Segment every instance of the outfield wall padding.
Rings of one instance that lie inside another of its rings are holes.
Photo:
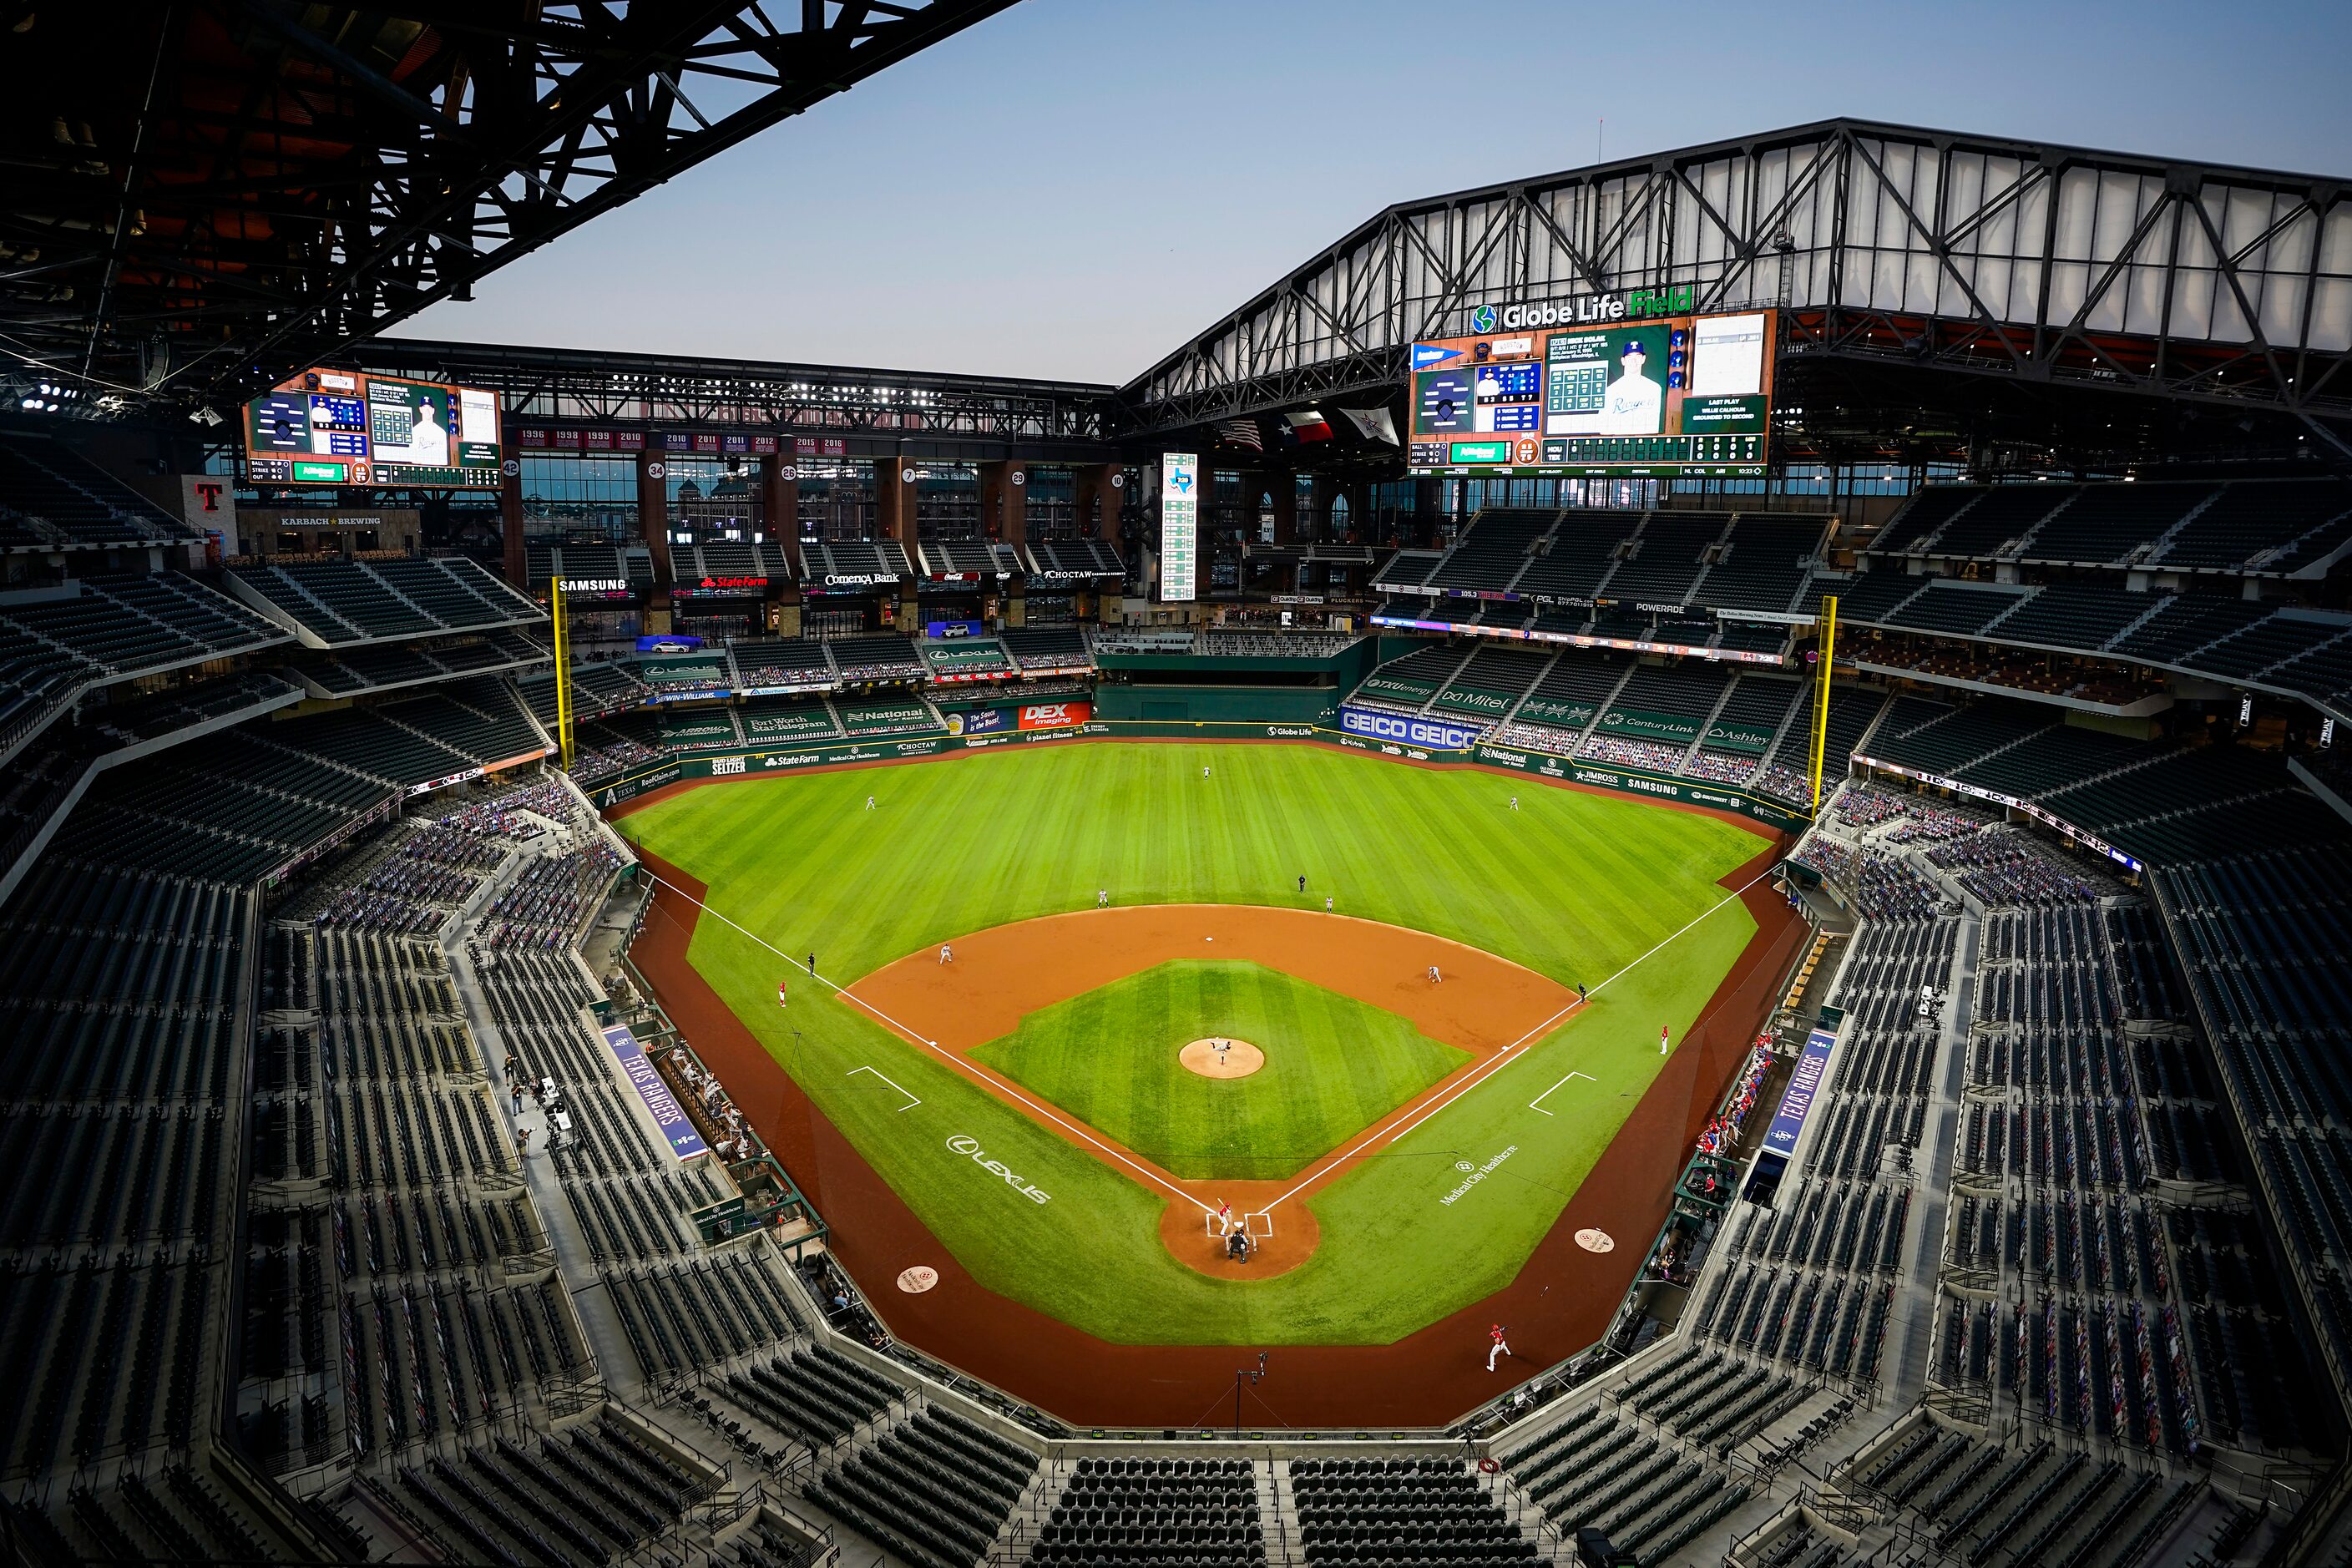
[[[1255,724],[1328,724],[1337,721],[1338,689],[1330,687],[1134,685],[1106,682],[1097,687],[1095,698],[1097,718],[1113,721],[1202,722]]]
[[[1434,751],[1371,740],[1313,722],[1108,720],[1098,716],[1086,724],[1054,730],[775,748],[729,755],[674,760],[585,791],[600,808],[618,805],[664,785],[683,781],[769,776],[814,767],[898,762],[1018,744],[1068,743],[1086,739],[1181,739],[1221,742],[1261,740],[1314,742],[1427,764],[1486,766],[1639,797],[1736,812],[1780,831],[1800,832],[1808,820],[1802,811],[1742,790],[1612,765],[1606,766],[1482,742],[1464,751]]]

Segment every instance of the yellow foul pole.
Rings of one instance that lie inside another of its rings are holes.
[[[551,607],[553,636],[558,739],[561,763],[568,770],[575,760],[570,671],[569,630],[564,613],[564,596],[560,581],[551,581]]]
[[[1817,816],[1821,805],[1825,761],[1829,703],[1834,652],[1837,599],[1832,595],[1822,599],[1819,615],[1819,669],[1815,694],[1811,755],[1811,811]]]

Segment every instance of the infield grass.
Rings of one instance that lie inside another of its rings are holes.
[[[1429,1038],[1395,1015],[1249,963],[1178,960],[1028,1015],[1015,1033],[973,1052],[977,1058],[1181,1178],[1271,1178],[1291,1175],[1465,1062],[1469,1053]],[[1179,1051],[1189,1041],[1218,1036],[1247,1040],[1265,1052],[1265,1066],[1244,1078],[1214,1080],[1181,1064]]]
[[[682,793],[622,820],[621,830],[708,884],[711,906],[760,938],[708,917],[698,923],[689,956],[715,989],[956,1258],[986,1286],[1114,1342],[1387,1343],[1510,1282],[1658,1071],[1658,1029],[1685,1032],[1755,929],[1717,880],[1757,854],[1767,840],[1724,820],[1471,770],[1435,771],[1324,747],[1087,742],[970,753],[919,764],[723,784]],[[1357,1163],[1310,1199],[1324,1239],[1307,1262],[1273,1279],[1215,1280],[1170,1258],[1156,1231],[1168,1195],[1111,1168],[821,988],[795,983],[789,1015],[774,1000],[788,963],[815,950],[821,973],[845,984],[898,957],[1004,922],[1090,907],[1101,887],[1126,902],[1226,902],[1321,908],[1430,932],[1494,952],[1570,985],[1627,972],[1559,1028],[1412,1131]],[[1052,1199],[1036,1205],[982,1179],[943,1144],[969,1134]],[[1484,1163],[1507,1148],[1509,1158],[1460,1202],[1441,1206],[1463,1160]],[[1531,1112],[1527,1102],[1572,1069],[1579,1078]],[[868,1073],[869,1066],[922,1100],[918,1108]]]

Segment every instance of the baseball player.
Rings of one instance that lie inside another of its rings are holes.
[[[943,965],[953,963],[952,948],[950,944],[942,943],[939,955],[939,963]]]
[[[1439,967],[1432,963],[1427,970],[1427,977],[1430,983],[1433,984],[1442,984],[1442,976]]]
[[[1660,1054],[1662,1058],[1670,1055],[1670,1028],[1662,1026],[1660,1041]]]
[[[865,809],[870,811],[877,808],[875,797],[869,794],[866,800]]]
[[[1515,794],[1509,797],[1509,809],[1515,813],[1520,810],[1518,798]]]
[[[1097,908],[1103,908],[1108,907],[1108,897],[1107,889],[1098,889]]]
[[[1229,1038],[1220,1037],[1214,1041],[1213,1047],[1221,1071],[1227,1067],[1232,1042]]]
[[[1496,1322],[1490,1329],[1490,1349],[1487,1363],[1487,1370],[1491,1373],[1496,1372],[1498,1357],[1514,1356],[1507,1342],[1505,1326]]]

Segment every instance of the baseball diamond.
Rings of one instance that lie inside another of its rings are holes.
[[[1755,1015],[1710,1005],[1744,956],[1787,935],[1784,904],[1730,894],[1771,841],[1733,818],[1567,788],[1540,790],[1512,813],[1514,781],[1307,746],[1088,743],[882,769],[854,768],[661,792],[626,808],[619,826],[669,881],[638,957],[676,1016],[727,1008],[735,1037],[764,1057],[775,1139],[813,1147],[806,1181],[828,1207],[878,1184],[950,1262],[937,1290],[882,1306],[896,1331],[960,1366],[1003,1359],[980,1339],[1014,1304],[1106,1346],[1395,1346],[1517,1282],[1568,1211],[1637,1235],[1656,1227],[1692,1109],[1713,1096],[1698,1056],[1737,1059]],[[1585,1254],[1537,1283],[1562,1344],[1607,1317],[1631,1269]],[[1175,1047],[1221,1031],[1258,1044],[1269,1066],[1239,1084],[1184,1073]],[[1221,1205],[1270,1221],[1255,1262],[1207,1258],[1199,1215]],[[775,1007],[774,979],[815,941],[841,989]],[[1059,1411],[1076,1419],[1161,1420],[1159,1395],[1101,1389]],[[887,1226],[867,1239],[845,1226],[835,1244],[854,1272],[902,1267]],[[961,1135],[1052,1201],[1024,1201],[940,1147]],[[1721,1042],[1664,1062],[1652,1047],[1658,1019]],[[1386,1418],[1437,1392],[1364,1390],[1358,1419]],[[1447,1203],[1460,1161],[1481,1163],[1515,1152],[1473,1197]],[[1532,1115],[1526,1100],[1570,1069],[1580,1093]],[[1593,1192],[1591,1174],[1613,1152],[1636,1181]],[[1009,1387],[1051,1404],[1034,1375],[1003,1373]],[[871,1065],[920,1101],[914,1109],[857,1068]]]

